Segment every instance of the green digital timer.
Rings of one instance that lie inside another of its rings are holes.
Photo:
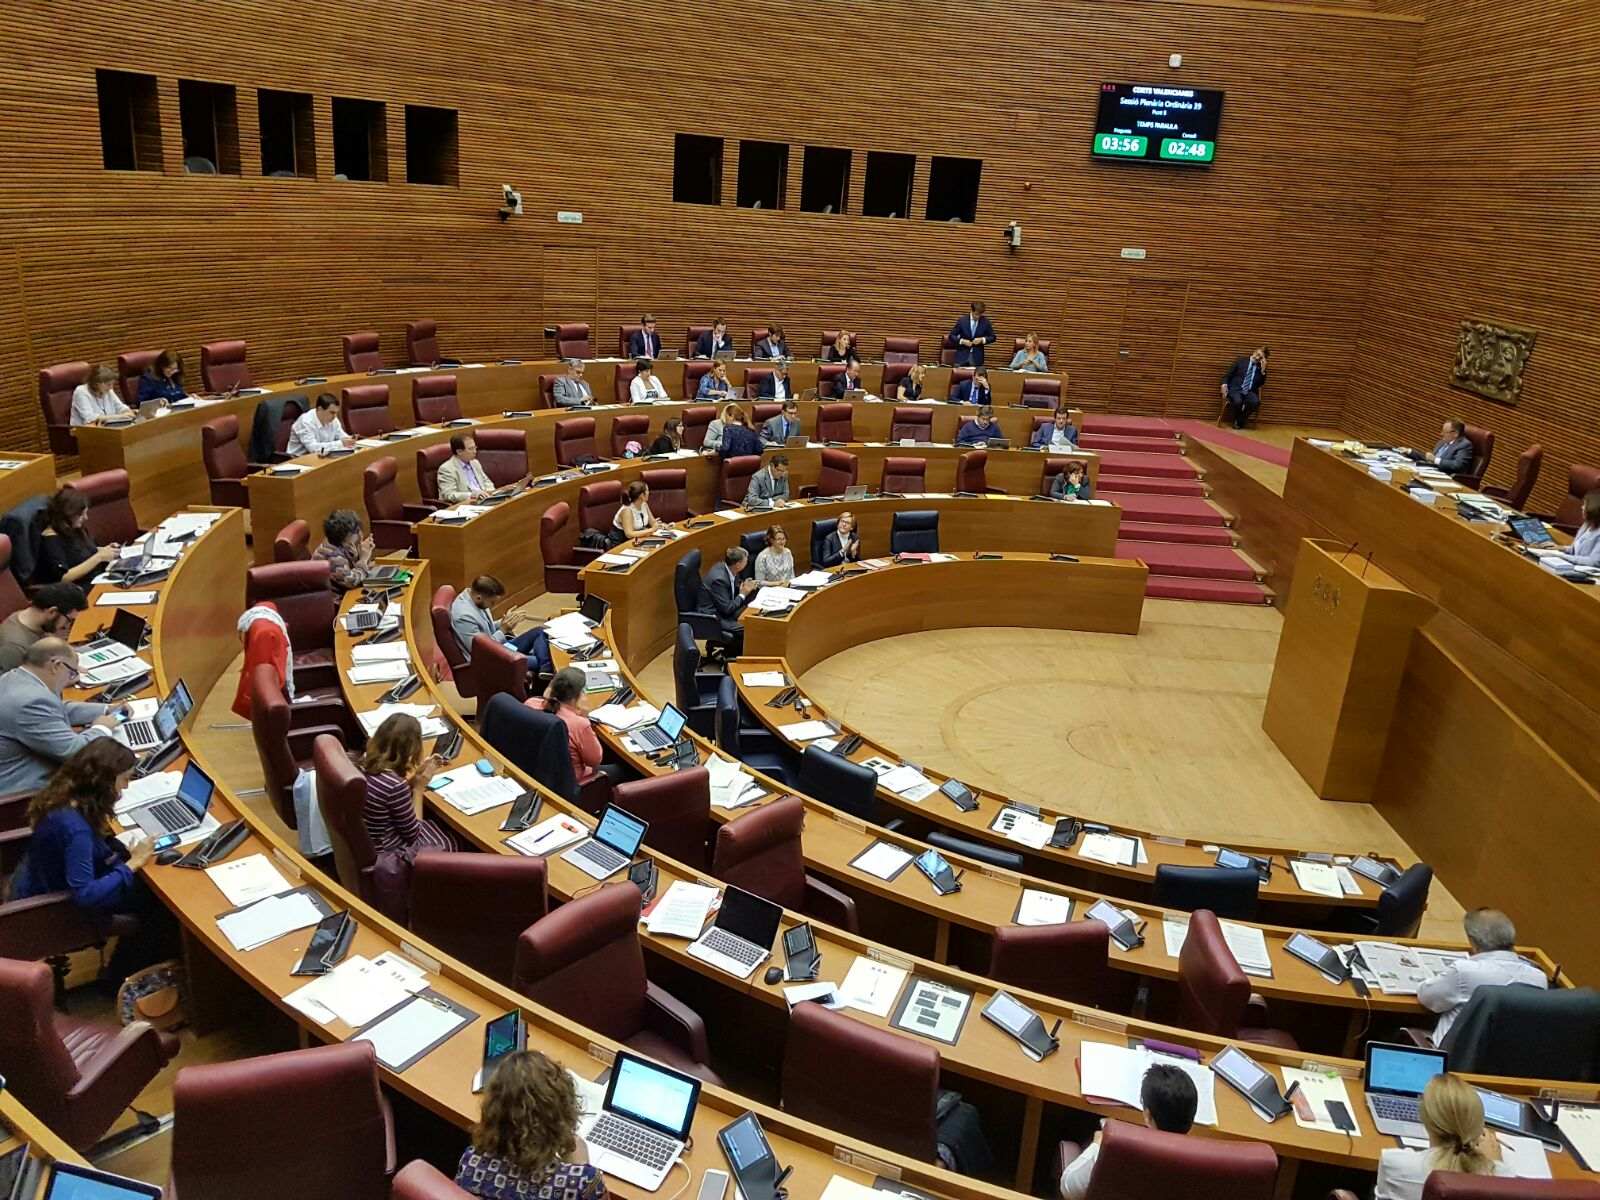
[[[1131,157],[1145,157],[1149,143],[1148,137],[1137,135],[1125,135],[1102,133],[1096,136],[1093,153],[1100,155]]]
[[[1160,142],[1159,155],[1161,159],[1203,162],[1208,162],[1213,159],[1215,148],[1214,141],[1167,138]]]

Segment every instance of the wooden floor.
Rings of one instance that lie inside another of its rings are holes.
[[[1339,430],[1331,428],[1283,425],[1268,425],[1235,432],[1241,436],[1260,441],[1267,445],[1288,450],[1297,437],[1312,437],[1342,440],[1348,435]],[[1279,494],[1283,492],[1288,469],[1241,452],[1221,447],[1210,447],[1218,455]]]

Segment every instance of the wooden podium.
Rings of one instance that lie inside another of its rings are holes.
[[[1263,728],[1309,785],[1324,799],[1370,803],[1414,631],[1434,613],[1435,605],[1337,542],[1305,539],[1301,542],[1263,719]]]

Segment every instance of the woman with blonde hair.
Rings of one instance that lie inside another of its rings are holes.
[[[456,1186],[483,1200],[602,1200],[608,1194],[602,1174],[587,1161],[587,1149],[576,1133],[580,1112],[575,1086],[567,1071],[540,1052],[523,1050],[514,1052],[499,1063],[486,1083],[480,1118],[473,1131],[471,1145],[463,1152],[455,1178]]]
[[[702,453],[708,455],[720,451],[723,437],[727,428],[733,425],[743,424],[745,420],[743,411],[737,403],[728,402],[723,405],[716,417],[708,424],[702,447]]]
[[[97,364],[90,371],[86,382],[77,386],[71,395],[70,424],[76,426],[100,424],[109,418],[130,418],[134,415],[116,392],[117,374],[113,369],[103,364]]]
[[[1426,1150],[1384,1149],[1380,1154],[1374,1200],[1420,1200],[1428,1174],[1436,1170],[1479,1175],[1509,1175],[1501,1158],[1501,1146],[1493,1133],[1486,1128],[1482,1103],[1474,1088],[1455,1076],[1439,1075],[1428,1082],[1420,1102],[1420,1117],[1430,1144]]]

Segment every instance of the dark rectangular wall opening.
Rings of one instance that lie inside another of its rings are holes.
[[[262,175],[273,177],[296,177],[315,178],[316,164],[313,101],[311,94],[261,89],[258,93],[258,104]]]
[[[845,212],[850,180],[851,150],[806,146],[803,154],[801,211],[841,214]]]
[[[231,85],[180,79],[178,86],[181,130],[185,172],[192,174],[215,174],[238,175],[240,171],[236,89]]]
[[[111,170],[138,170],[159,172],[164,169],[157,83],[155,76],[110,70],[96,70],[96,81],[104,168]]]
[[[673,183],[673,198],[675,202],[714,205],[721,204],[724,139],[679,133],[675,137]]]
[[[909,217],[909,212],[916,159],[914,155],[880,152],[868,152],[864,185],[863,215],[870,217]]]
[[[408,183],[453,187],[458,185],[458,115],[455,110],[421,106],[407,105],[405,109],[406,173]]]
[[[981,177],[982,160],[934,157],[931,162],[926,218],[935,221],[957,221],[969,223],[975,221]]]
[[[334,97],[331,104],[334,140],[334,177],[352,181],[371,181],[386,182],[388,178],[386,116],[385,104],[377,101]]]
[[[740,141],[737,188],[737,206],[750,208],[781,209],[785,208],[789,148],[786,144],[754,141]]]

